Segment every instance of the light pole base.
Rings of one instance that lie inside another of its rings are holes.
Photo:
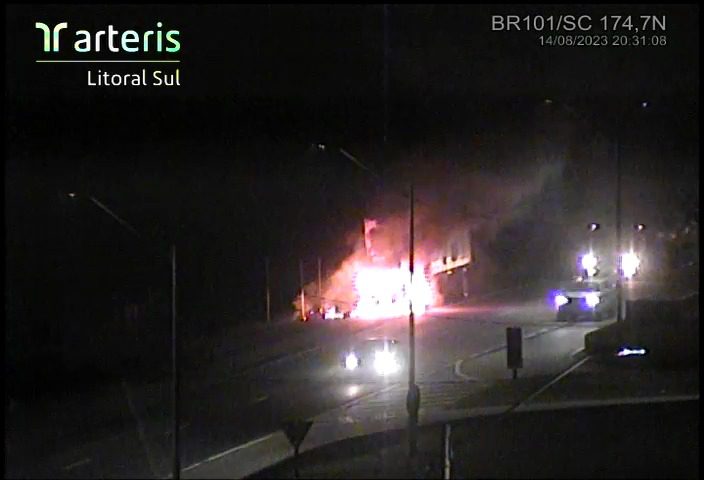
[[[417,439],[418,417],[420,402],[420,388],[415,384],[411,384],[407,394],[406,404],[408,416],[408,453],[410,458],[414,458],[417,454]]]

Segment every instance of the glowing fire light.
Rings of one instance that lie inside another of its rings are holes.
[[[341,319],[345,316],[344,315],[341,311],[340,313],[335,306],[332,306],[325,311],[324,318],[327,319]]]
[[[408,314],[409,310],[409,301],[412,300],[413,312],[417,315],[422,315],[433,303],[434,299],[433,288],[421,264],[417,264],[414,270],[413,281],[411,285],[407,262],[398,267],[358,266],[354,278],[354,285],[357,301],[355,308],[351,313],[352,318],[369,319],[376,319],[396,317]]]

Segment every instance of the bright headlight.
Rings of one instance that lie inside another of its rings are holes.
[[[559,294],[554,297],[554,303],[556,308],[558,308],[568,303],[569,299],[565,296],[561,294]]]
[[[588,272],[590,276],[594,275],[590,272],[595,272],[598,262],[597,257],[590,252],[582,256],[581,260],[581,264],[584,270]]]
[[[595,293],[593,292],[589,292],[585,297],[585,301],[588,307],[593,308],[598,304],[599,304],[600,300],[599,296]]]
[[[634,276],[638,269],[640,264],[640,260],[638,256],[633,252],[628,252],[621,255],[621,269],[622,273],[625,278],[630,278]]]
[[[377,373],[381,375],[391,374],[398,370],[399,366],[394,352],[391,352],[387,350],[376,351],[374,362],[374,367]]]
[[[345,368],[349,370],[353,370],[357,368],[359,365],[359,360],[357,356],[353,353],[350,353],[346,356],[345,361]]]

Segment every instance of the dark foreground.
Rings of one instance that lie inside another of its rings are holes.
[[[535,389],[539,382],[535,379],[520,382],[513,387],[497,385],[491,392],[495,405],[507,405],[500,413],[457,420],[451,424],[452,459],[450,467],[454,478],[697,478],[699,470],[699,388],[698,367],[674,370],[658,368],[641,362],[616,364],[589,357],[581,366],[527,402],[525,394]],[[434,424],[420,428],[419,455],[414,463],[407,461],[407,436],[402,430],[355,438],[303,453],[298,462],[301,478],[441,478],[445,467],[443,442],[444,424]],[[254,478],[293,478],[295,462],[288,460],[257,474]]]

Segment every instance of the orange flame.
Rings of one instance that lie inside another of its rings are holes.
[[[351,317],[368,320],[397,317],[409,314],[411,304],[415,315],[422,315],[435,301],[434,288],[421,263],[416,263],[412,283],[410,279],[410,274],[407,261],[398,267],[385,267],[356,264],[353,283],[357,299],[355,307],[351,313]]]

